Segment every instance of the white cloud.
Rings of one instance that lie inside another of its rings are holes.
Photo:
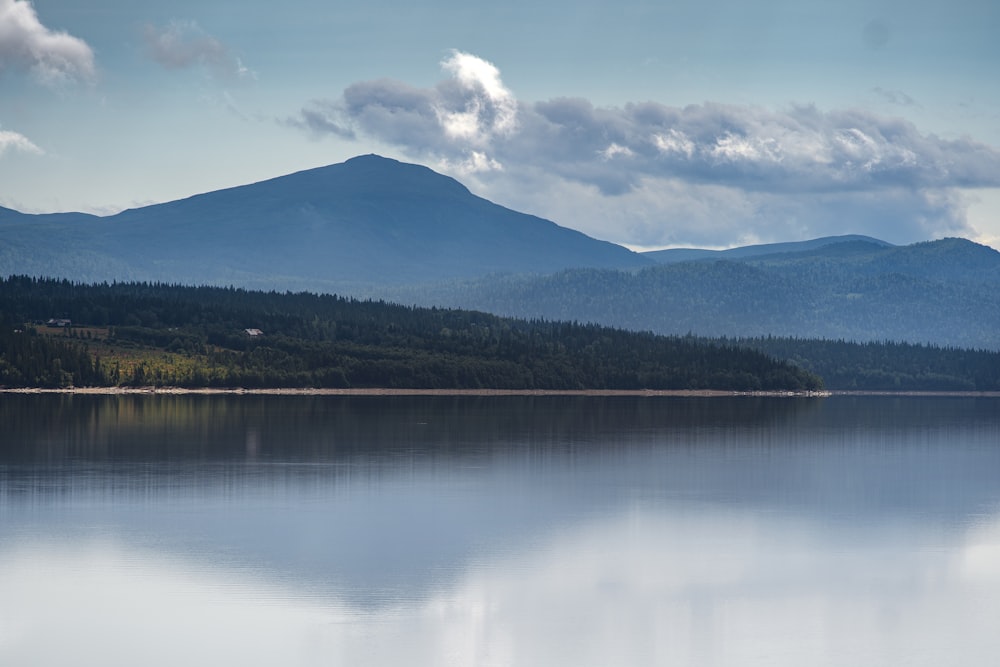
[[[780,163],[783,159],[783,150],[775,138],[747,137],[727,132],[716,139],[715,144],[708,148],[708,153],[714,159],[720,162],[731,162],[735,163],[743,161]]]
[[[314,101],[296,116],[285,121],[315,134],[331,134],[344,138],[353,138],[359,130],[392,144],[406,146],[440,164],[448,164],[462,172],[502,169],[502,161],[498,160],[494,145],[516,135],[518,127],[518,102],[503,83],[496,67],[482,58],[454,50],[440,65],[451,77],[431,89],[418,89],[401,82],[386,79],[359,83],[348,87],[339,101]]]
[[[465,159],[458,161],[453,161],[443,160],[434,165],[442,171],[458,174],[464,176],[468,176],[484,172],[503,171],[503,165],[494,160],[484,153],[477,151],[472,151]]]
[[[8,67],[28,70],[44,84],[53,85],[70,81],[92,80],[95,76],[95,62],[93,50],[82,40],[67,33],[50,30],[40,22],[32,4],[24,0],[0,0],[0,72]]]
[[[694,142],[681,131],[671,127],[665,134],[652,134],[653,144],[660,150],[665,153],[678,153],[689,159],[694,156],[695,146]]]
[[[499,70],[492,64],[473,55],[453,50],[451,56],[441,63],[443,69],[451,73],[464,94],[464,109],[457,111],[440,108],[446,131],[452,134],[450,124],[455,122],[454,136],[468,139],[481,144],[488,144],[493,136],[508,134],[516,128],[517,114],[517,103],[512,93],[504,85],[500,78]]]
[[[161,28],[148,24],[143,29],[143,35],[149,56],[157,63],[168,69],[184,69],[203,66],[217,79],[228,79],[256,78],[254,72],[245,67],[240,58],[233,54],[227,46],[214,37],[208,34],[194,21],[173,21]]]
[[[824,112],[810,105],[777,110],[715,103],[675,107],[654,102],[599,108],[582,98],[561,98],[531,103],[517,100],[504,84],[497,67],[470,54],[455,52],[441,64],[450,77],[431,88],[419,88],[388,79],[350,85],[339,100],[313,104],[292,122],[314,132],[373,138],[415,159],[450,168],[453,173],[477,176],[477,191],[504,204],[543,215],[562,209],[575,209],[572,215],[552,219],[600,237],[632,244],[703,242],[722,246],[742,238],[785,240],[829,233],[866,232],[900,243],[948,234],[970,234],[962,189],[1000,187],[1000,150],[968,138],[948,140],[922,132],[911,122],[855,109]],[[553,191],[575,191],[572,203],[553,202]],[[650,192],[670,192],[666,199]]]
[[[42,150],[22,134],[12,131],[0,130],[0,157],[9,150],[37,154],[43,154]]]
[[[601,156],[606,160],[609,160],[621,157],[625,157],[625,158],[634,156],[634,152],[628,147],[612,142],[604,150],[600,151]]]

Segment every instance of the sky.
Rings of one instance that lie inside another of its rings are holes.
[[[455,177],[481,197],[635,249],[691,246],[720,248],[858,232],[899,244],[959,235],[1000,249],[1000,5],[994,0],[616,0],[509,0],[503,3],[463,0],[341,2],[240,0],[150,2],[146,0],[0,0],[0,206],[31,212],[82,211],[101,214],[254,182],[371,153],[422,164]]]

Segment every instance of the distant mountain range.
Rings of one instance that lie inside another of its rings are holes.
[[[964,239],[945,239],[906,246],[893,246],[877,240],[851,240],[815,245],[807,242],[803,251],[770,253],[749,248],[726,259],[709,258],[675,262],[634,271],[576,269],[545,276],[507,276],[439,286],[435,291],[422,288],[398,289],[384,297],[409,303],[427,303],[480,310],[511,316],[589,322],[666,334],[737,337],[784,336],[855,341],[900,341],[982,349],[1000,349],[1000,252]]]
[[[709,259],[745,259],[767,255],[804,252],[822,249],[830,245],[859,241],[891,248],[892,244],[871,237],[860,235],[843,235],[826,237],[804,241],[752,245],[722,250],[717,250],[690,248],[677,248],[641,253],[661,264],[666,264],[687,261]]]
[[[534,216],[514,212],[472,194],[460,183],[426,168],[368,154],[338,164],[103,217],[79,213],[31,215],[0,207],[0,275],[49,276],[82,282],[147,281],[374,296],[409,304],[463,307],[519,317],[573,320],[662,333],[736,337],[773,335],[855,340],[892,340],[1000,350],[1000,252],[959,238],[898,247],[871,237],[852,235],[722,250],[680,249],[636,253]]]

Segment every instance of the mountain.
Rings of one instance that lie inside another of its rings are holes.
[[[650,265],[653,261],[614,244],[600,241],[540,218],[509,210],[470,193],[462,184],[427,168],[368,154],[334,165],[102,217],[83,214],[30,215],[0,208],[0,275],[19,274],[60,277],[87,282],[133,280],[232,285],[257,288],[332,291],[361,286],[439,281],[498,273],[549,273],[573,267],[632,268]]]
[[[657,333],[739,337],[775,335],[863,341],[887,340],[1000,350],[1000,252],[960,238],[899,246],[861,235],[836,236],[800,242],[749,246],[722,251],[682,249],[640,254],[474,196],[461,183],[426,168],[368,154],[338,164],[103,217],[76,213],[33,215],[0,208],[0,275],[50,276],[83,282],[142,281],[235,286],[256,289],[326,292],[383,298],[409,304],[469,308],[509,316],[588,322]]]
[[[775,254],[798,253],[821,249],[831,245],[838,245],[850,242],[861,242],[883,247],[892,247],[892,244],[871,237],[860,235],[843,235],[824,237],[805,241],[764,244],[737,247],[725,250],[716,250],[693,248],[675,248],[656,251],[648,251],[641,254],[663,264],[702,259],[743,259]]]
[[[509,316],[590,322],[664,334],[695,334],[703,336],[751,337],[768,335],[865,341],[896,341],[1000,350],[1000,252],[964,239],[946,239],[899,247],[863,238],[809,247],[799,252],[767,253],[727,259],[704,259],[675,262],[631,272],[579,268],[541,277],[512,276],[445,286],[432,293],[412,289],[385,295],[409,303],[428,303],[481,310]]]

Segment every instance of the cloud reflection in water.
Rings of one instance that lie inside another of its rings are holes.
[[[924,526],[897,521],[858,529],[848,524],[823,531],[801,518],[704,505],[671,511],[637,505],[624,512],[557,531],[530,549],[475,559],[446,587],[433,588],[426,596],[362,610],[334,596],[309,592],[307,583],[274,582],[259,568],[202,564],[196,555],[170,556],[112,541],[26,542],[0,555],[0,664],[201,665],[607,665],[722,665],[981,664],[1000,648],[995,630],[1000,608],[1000,519],[996,516],[948,539]]]

